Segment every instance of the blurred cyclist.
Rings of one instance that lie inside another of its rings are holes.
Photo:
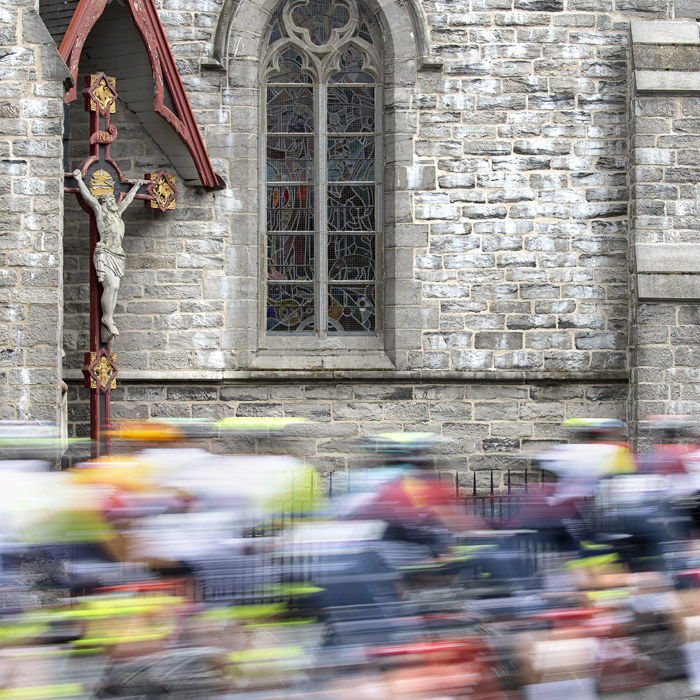
[[[563,422],[562,426],[573,430],[576,442],[556,447],[538,456],[543,469],[552,473],[559,478],[552,498],[556,502],[595,496],[596,487],[601,478],[617,474],[630,474],[636,472],[636,464],[627,441],[626,426],[622,421],[614,419],[569,419]]]
[[[595,495],[599,481],[613,474],[631,474],[637,469],[626,438],[626,426],[622,421],[611,419],[568,419],[561,425],[573,431],[575,442],[558,446],[538,456],[541,468],[557,477],[556,483],[543,485],[540,489],[532,489],[523,497],[523,508],[509,526],[538,530],[537,538],[554,545],[557,550],[574,554],[579,553],[579,543],[592,536],[589,513],[589,502]]]
[[[378,480],[373,489],[366,494],[362,501],[356,502],[344,518],[355,520],[381,520],[387,523],[384,540],[409,543],[426,546],[433,555],[445,551],[451,541],[450,530],[457,527],[467,528],[467,519],[457,507],[455,496],[434,470],[434,462],[430,452],[434,446],[437,436],[431,433],[387,433],[379,436],[376,442],[376,449],[384,469],[391,470],[386,480]]]
[[[687,474],[683,458],[698,448],[688,439],[690,427],[690,416],[684,415],[659,415],[647,417],[644,422],[648,427],[654,440],[654,444],[651,453],[639,457],[639,470],[641,474],[678,475],[683,475]]]

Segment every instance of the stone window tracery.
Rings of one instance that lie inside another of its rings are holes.
[[[363,6],[350,0],[288,0],[276,11],[269,24],[263,63],[265,143],[264,179],[266,266],[266,333],[270,335],[305,334],[326,338],[351,335],[368,335],[377,333],[377,238],[380,231],[380,179],[376,175],[383,161],[380,129],[381,95],[379,36],[371,17]]]

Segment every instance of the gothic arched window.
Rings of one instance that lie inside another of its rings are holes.
[[[378,34],[366,9],[352,0],[286,0],[274,14],[268,28],[263,64],[265,143],[265,157],[266,334],[309,334],[324,338],[377,333],[377,235],[381,228],[380,170],[383,164],[381,137],[381,60]]]

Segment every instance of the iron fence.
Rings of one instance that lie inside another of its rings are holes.
[[[438,471],[441,480],[449,483],[448,489],[453,490],[455,499],[495,528],[502,528],[516,516],[522,505],[522,495],[551,481],[551,475],[542,470],[536,469],[525,471],[507,469],[503,471],[492,470],[479,472],[464,473],[456,471]],[[332,472],[320,477],[321,484],[314,484],[312,488],[331,498],[362,490],[367,487],[370,471],[365,469],[354,471]]]
[[[213,603],[239,599],[243,590],[246,602],[258,602],[277,598],[269,592],[278,584],[283,571],[294,570],[295,578],[311,581],[323,558],[312,550],[287,553],[279,542],[273,545],[276,551],[255,551],[233,558],[229,557],[213,563],[198,572],[201,600]],[[509,470],[502,472],[474,473],[469,475],[469,483],[466,487],[463,473],[441,472],[440,477],[453,484],[455,498],[467,511],[481,517],[486,526],[497,530],[508,526],[517,515],[523,503],[522,496],[547,482],[548,476],[542,471],[518,472]],[[246,530],[245,536],[256,538],[278,535],[285,528],[300,522],[314,514],[319,496],[336,497],[367,489],[369,476],[364,469],[356,472],[348,471],[317,475],[308,486],[308,499],[297,491],[294,498],[294,505],[280,510]],[[502,541],[502,546],[516,549],[529,576],[546,568],[554,553],[553,544],[537,538],[513,537]],[[475,570],[474,579],[479,580],[479,572]]]

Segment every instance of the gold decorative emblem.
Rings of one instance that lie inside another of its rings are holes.
[[[173,179],[162,171],[160,173],[154,174],[147,174],[146,177],[153,181],[146,190],[154,197],[150,201],[151,208],[157,208],[163,211],[170,209],[175,209],[176,205],[175,201],[177,194]]]
[[[94,367],[92,372],[97,376],[101,386],[99,388],[103,390],[109,386],[110,389],[116,389],[116,372],[114,368],[116,361],[116,353],[110,353],[111,363],[104,354]],[[98,388],[95,378],[90,377],[90,388]],[[95,362],[98,353],[90,353],[91,357],[91,364]]]
[[[117,95],[115,87],[116,82],[115,78],[105,76],[104,74],[90,75],[91,83],[88,91],[91,97],[90,111],[96,111],[99,107],[100,114],[106,114],[107,110],[113,114],[116,110],[116,105]]]
[[[104,170],[100,169],[92,175],[89,185],[91,193],[95,196],[106,194],[113,194],[115,185],[113,178]]]

